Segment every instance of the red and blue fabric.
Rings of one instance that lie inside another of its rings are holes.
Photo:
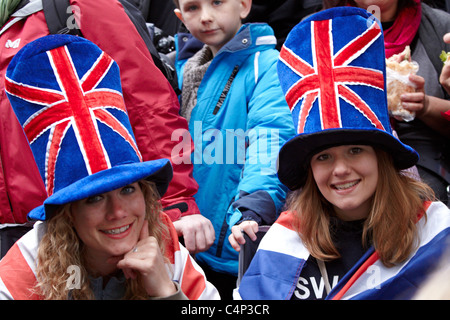
[[[404,262],[389,268],[383,265],[379,259],[376,250],[370,248],[364,255],[332,289],[326,298],[331,300],[348,299],[368,299],[372,300],[411,299],[425,282],[430,274],[446,256],[450,235],[450,216],[447,207],[440,202],[428,202],[423,205],[427,216],[420,219],[417,224],[420,242],[417,247]],[[294,215],[290,212],[284,212],[270,229],[262,240],[258,249],[250,265],[242,279],[239,288],[234,291],[235,298],[247,299],[282,300],[289,300],[294,292],[303,267],[309,256],[309,252],[304,245],[293,225]]]
[[[379,45],[382,32],[375,21],[367,30],[353,29],[353,25],[346,33],[348,40],[336,39],[335,33],[331,32],[333,28],[343,28],[339,21],[329,19],[320,21],[312,21],[310,25],[311,41],[311,51],[315,53],[309,62],[304,60],[290,48],[284,46],[281,51],[279,68],[288,67],[293,71],[293,81],[296,74],[301,78],[293,83],[286,91],[286,99],[291,110],[298,119],[297,124],[297,133],[305,132],[306,119],[315,106],[320,116],[313,119],[320,120],[321,129],[338,128],[348,126],[345,122],[349,112],[362,114],[361,120],[367,120],[376,128],[384,130],[388,119],[379,117],[364,100],[374,97],[383,97],[384,86],[383,67],[382,62],[374,70],[372,60],[370,67],[365,67],[363,61],[357,60],[372,44]],[[350,126],[356,126],[353,121]],[[343,35],[338,33],[340,39]]]
[[[304,182],[306,175],[304,168],[299,168],[299,163],[306,163],[311,155],[331,146],[346,144],[358,144],[355,137],[366,143],[371,142],[384,148],[394,156],[394,162],[397,168],[402,169],[409,168],[417,162],[418,156],[414,150],[394,137],[391,128],[387,106],[386,85],[386,72],[383,33],[376,19],[363,9],[350,7],[338,7],[316,13],[295,26],[289,34],[281,50],[277,67],[280,83],[291,112],[297,135],[287,141],[280,150],[278,176],[281,182],[292,190],[300,188]]]
[[[63,35],[52,35],[37,40],[24,47],[12,60],[7,71],[5,86],[8,97],[28,139],[49,197],[44,203],[50,205],[59,205],[111,190],[146,177],[167,165],[167,159],[143,162],[135,140],[123,99],[118,65],[112,58],[88,40],[78,37]],[[45,220],[45,214],[41,209],[32,211],[31,218]],[[171,168],[167,168],[161,191],[165,190],[171,177]],[[113,179],[109,176],[113,174],[118,175]]]
[[[8,253],[0,262],[0,300],[41,300],[44,298],[35,290],[37,283],[36,273],[37,253],[40,241],[45,232],[46,225],[42,222],[36,222],[32,230],[16,242]],[[167,270],[171,270],[170,275],[172,281],[177,282],[185,295],[191,300],[214,300],[221,299],[215,287],[207,281],[206,277],[202,269],[190,255],[186,248],[179,243],[177,233],[168,216],[162,212],[161,217],[162,222],[167,226],[168,234],[163,244],[165,248],[164,254],[166,259],[165,261]]]

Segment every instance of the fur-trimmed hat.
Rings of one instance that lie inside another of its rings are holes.
[[[57,206],[114,190],[143,179],[147,179],[155,182],[160,196],[164,194],[172,177],[172,168],[168,159],[162,159],[143,162],[135,140],[123,99],[118,65],[112,58],[91,42],[83,38],[67,35],[50,35],[31,42],[19,51],[12,60],[7,70],[5,82],[6,92],[19,121],[23,127],[47,190],[48,196],[43,205],[31,211],[28,217],[32,219],[45,220],[51,217]]]

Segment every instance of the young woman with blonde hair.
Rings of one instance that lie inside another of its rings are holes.
[[[304,20],[291,31],[280,53],[278,72],[281,84],[292,113],[298,134],[284,144],[280,151],[278,161],[278,177],[291,191],[286,205],[287,209],[270,228],[262,241],[234,296],[245,299],[411,299],[427,277],[438,265],[439,258],[448,249],[450,242],[450,210],[441,202],[435,200],[433,191],[429,186],[407,175],[404,170],[417,164],[418,156],[415,150],[399,141],[393,134],[390,126],[385,87],[385,64],[383,34],[377,24],[366,11],[358,8],[342,7],[323,11]],[[239,230],[235,229],[229,241],[239,245],[241,237]]]
[[[376,249],[381,260],[385,266],[392,266],[397,263],[403,262],[416,247],[417,228],[416,223],[423,212],[423,200],[434,200],[434,193],[429,186],[398,171],[393,164],[391,156],[382,150],[374,148],[378,166],[369,170],[378,170],[378,178],[375,190],[370,200],[369,212],[363,216],[361,244],[367,249],[373,244]],[[286,207],[292,212],[294,217],[293,224],[310,252],[315,258],[327,261],[340,258],[340,254],[333,241],[333,236],[329,227],[331,217],[346,219],[336,212],[336,208],[327,200],[317,187],[312,170],[309,170],[307,179],[303,188],[293,191],[288,198]],[[362,164],[367,167],[367,162]]]
[[[82,299],[94,299],[95,296],[90,285],[91,281],[103,282],[98,276],[102,275],[101,270],[91,270],[87,264],[87,248],[77,233],[73,221],[77,212],[73,209],[74,205],[70,203],[61,207],[47,223],[47,231],[39,244],[36,273],[38,281],[35,291],[43,294],[47,300],[63,300],[69,298],[77,300]],[[161,219],[160,213],[162,209],[159,201],[159,197],[154,183],[146,180],[141,180],[138,184],[142,191],[145,201],[145,218],[148,229],[148,234],[156,238],[162,254],[164,255],[165,247],[164,243],[170,236],[168,228]],[[145,299],[149,296],[135,278],[128,278],[124,299]],[[70,266],[80,266],[79,282],[80,286],[74,290],[76,284],[68,282],[68,276],[67,271]],[[88,279],[93,274],[97,274],[97,279]]]
[[[136,144],[123,100],[118,65],[104,52],[93,43],[83,38],[66,35],[52,35],[35,40],[20,50],[12,60],[7,70],[5,87],[12,106],[28,139],[49,196],[42,205],[32,210],[27,216],[32,220],[38,220],[30,231],[15,243],[0,262],[0,299],[30,299],[69,300],[90,299],[100,300],[113,299],[219,299],[218,291],[207,281],[203,271],[179,242],[177,232],[167,215],[163,213],[159,202],[172,177],[172,168],[169,159],[143,161]]]

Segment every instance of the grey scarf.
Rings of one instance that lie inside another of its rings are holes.
[[[209,47],[206,45],[186,62],[183,75],[182,95],[181,102],[182,100],[180,114],[189,121],[192,111],[197,103],[197,92],[201,82],[213,58],[213,55]]]

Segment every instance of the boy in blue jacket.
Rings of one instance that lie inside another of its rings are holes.
[[[215,241],[208,251],[197,254],[196,259],[206,271],[209,280],[215,284],[224,299],[231,299],[238,270],[238,253],[232,248],[228,239],[231,233],[231,227],[238,225],[239,234],[244,231],[254,240],[259,225],[270,225],[275,221],[283,205],[286,189],[277,179],[276,165],[277,153],[282,144],[295,133],[289,109],[282,92],[276,70],[276,64],[279,53],[275,48],[276,42],[273,31],[267,24],[242,24],[241,20],[248,16],[252,0],[180,0],[175,2],[177,8],[174,12],[195,38],[205,45],[189,59],[180,55],[184,48],[178,44],[188,43],[187,38],[183,36],[178,43],[177,71],[181,85],[181,114],[189,121],[189,131],[194,139],[195,149],[193,157],[194,177],[199,184],[199,189],[195,197],[201,213],[213,223],[215,234]],[[243,236],[233,236],[231,240],[243,242]]]

